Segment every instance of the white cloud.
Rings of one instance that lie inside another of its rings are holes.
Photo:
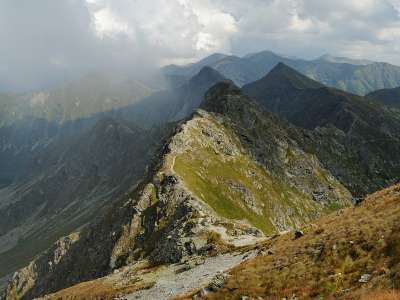
[[[170,62],[194,60],[214,52],[241,54],[266,49],[291,55],[310,57],[328,52],[332,54],[375,59],[400,64],[398,52],[400,48],[400,0],[337,0],[333,1],[311,0],[101,0],[65,0],[61,1],[47,0],[26,1],[20,0],[1,0],[0,5],[0,38],[2,42],[0,49],[0,86],[11,86],[29,88],[44,86],[51,81],[69,74],[81,73],[94,68],[119,68],[141,72],[146,69]]]
[[[292,16],[289,27],[290,30],[301,32],[305,32],[313,28],[314,24],[312,21],[312,20],[305,18],[300,18],[297,14],[293,16]]]
[[[101,38],[105,35],[112,35],[118,33],[122,33],[131,34],[128,24],[120,21],[117,16],[113,15],[111,11],[107,7],[99,10],[94,13],[94,25],[97,33]]]

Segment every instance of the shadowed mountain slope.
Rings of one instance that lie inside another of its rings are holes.
[[[144,130],[136,125],[111,119],[104,119],[99,121],[92,127],[71,126],[61,127],[43,120],[28,123],[26,127],[1,127],[0,131],[11,130],[9,135],[2,135],[6,151],[0,152],[6,163],[8,158],[15,167],[14,174],[7,174],[8,184],[0,190],[0,277],[7,275],[28,262],[38,253],[47,248],[60,237],[94,220],[105,207],[137,184],[145,173],[146,169],[166,130]],[[29,133],[37,133],[36,137],[31,134],[32,141],[24,136]],[[14,160],[21,163],[14,165]]]
[[[153,94],[142,101],[127,108],[122,109],[116,112],[116,116],[122,118],[136,121],[146,126],[151,126],[155,124],[161,124],[172,121],[177,121],[187,117],[196,109],[198,108],[207,90],[216,83],[224,80],[225,78],[215,70],[209,67],[203,67],[200,71],[193,76],[189,81],[177,88],[161,91]]]
[[[378,90],[371,93],[366,96],[370,100],[379,102],[388,107],[393,108],[400,109],[400,87],[398,87],[398,88]]]
[[[357,197],[367,194],[394,183],[400,178],[399,152],[400,148],[400,119],[398,113],[390,111],[361,97],[319,85],[287,66],[280,64],[269,74],[260,80],[243,87],[244,92],[255,99],[265,108],[298,126],[309,130],[299,142],[309,151],[316,154],[324,165]]]

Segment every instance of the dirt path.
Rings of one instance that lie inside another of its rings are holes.
[[[247,258],[248,254],[227,254],[219,256],[207,258],[205,263],[194,268],[181,273],[177,272],[183,266],[178,264],[172,265],[161,273],[155,285],[151,288],[147,290],[142,290],[126,296],[124,298],[128,300],[134,300],[138,299],[149,300],[166,300],[202,287],[207,286],[216,275],[229,269],[240,263]]]

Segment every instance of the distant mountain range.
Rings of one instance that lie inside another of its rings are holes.
[[[0,94],[0,126],[7,125],[27,117],[41,119],[61,124],[70,121],[82,119],[131,107],[132,118],[145,126],[163,122],[168,114],[167,119],[178,120],[194,110],[199,104],[204,93],[211,85],[224,78],[232,80],[238,86],[242,86],[260,79],[272,70],[277,64],[282,63],[289,66],[310,78],[329,86],[357,94],[362,95],[381,89],[396,88],[400,86],[400,67],[384,63],[351,59],[326,55],[314,60],[295,59],[281,56],[269,51],[258,52],[242,57],[214,54],[198,62],[182,66],[172,65],[165,67],[161,70],[162,76],[156,76],[151,80],[140,81],[121,74],[91,73],[57,88],[20,95],[12,94]],[[209,83],[204,82],[199,90],[193,89],[195,80],[203,80],[208,76]],[[183,98],[197,98],[193,102],[193,107],[184,107],[189,101]],[[201,74],[200,71],[207,73],[214,73],[214,75]]]
[[[314,60],[295,59],[281,56],[269,51],[250,54],[243,57],[214,54],[196,63],[188,65],[180,66],[174,65],[168,66],[163,69],[164,74],[176,78],[180,78],[181,83],[183,78],[188,78],[194,75],[204,66],[210,66],[219,72],[224,76],[232,80],[239,86],[255,81],[265,76],[274,67],[280,62],[284,63],[311,78],[328,86],[335,87],[353,93],[360,95],[364,95],[375,90],[386,88],[392,88],[400,86],[400,67],[385,63],[351,59],[326,55]]]

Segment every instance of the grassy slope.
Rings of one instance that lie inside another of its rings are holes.
[[[265,299],[281,299],[285,297],[290,297],[294,294],[301,299],[399,299],[399,294],[389,290],[400,289],[400,226],[399,222],[400,212],[400,184],[369,196],[361,206],[342,210],[323,218],[314,225],[308,226],[305,230],[305,236],[294,241],[292,234],[286,234],[259,247],[265,254],[242,264],[231,271],[231,276],[223,289],[213,294],[208,295],[204,299],[240,299],[242,295],[250,296],[250,299],[261,297]],[[372,274],[371,280],[365,284],[360,283],[359,279],[364,274]]]
[[[181,154],[176,157],[174,169],[193,193],[213,208],[217,214],[230,219],[244,219],[267,234],[273,234],[279,226],[287,228],[295,228],[316,218],[325,211],[336,207],[325,208],[305,194],[268,173],[266,169],[254,161],[243,149],[239,140],[231,130],[209,116],[208,118],[195,118],[192,123],[189,134],[190,145]],[[223,149],[206,137],[203,132],[210,129],[217,135],[222,145],[226,139],[233,148],[233,155],[226,155]],[[235,182],[244,188],[254,197],[256,210],[245,204],[244,193],[229,186],[228,182]]]

